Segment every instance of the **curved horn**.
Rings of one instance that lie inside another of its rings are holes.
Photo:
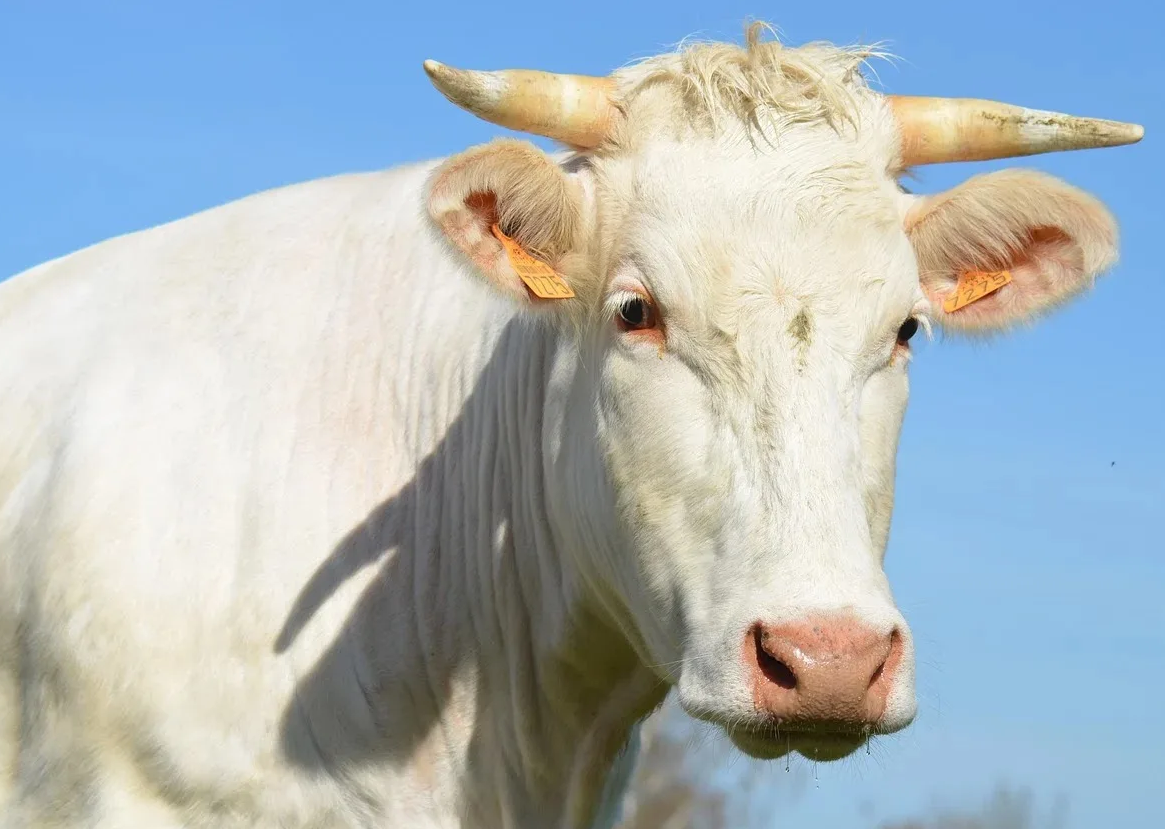
[[[594,148],[607,136],[619,112],[612,102],[613,82],[610,78],[559,74],[530,70],[508,70],[485,72],[456,69],[428,59],[423,67],[437,89],[453,103],[485,120],[512,129],[545,136],[582,148]]]
[[[1143,137],[1144,129],[1139,125],[1046,112],[986,100],[900,96],[887,96],[900,130],[903,165],[908,166],[958,161],[974,161],[1015,157],[1058,151],[1097,148],[1135,143]]]

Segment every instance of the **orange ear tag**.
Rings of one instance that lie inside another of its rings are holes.
[[[1012,276],[1009,270],[993,272],[973,271],[964,272],[959,279],[954,293],[943,304],[943,310],[948,313],[954,312],[995,292],[1012,281]]]
[[[517,242],[504,234],[498,225],[494,224],[491,228],[493,234],[501,243],[507,254],[510,263],[524,283],[534,295],[542,299],[562,299],[573,298],[575,294],[567,283],[547,264],[533,257]]]

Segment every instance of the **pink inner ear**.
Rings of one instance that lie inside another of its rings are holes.
[[[504,252],[500,244],[493,236],[490,228],[497,220],[497,198],[493,192],[474,191],[463,200],[464,210],[449,210],[441,215],[440,222],[442,229],[451,240],[462,249],[475,265],[485,273],[495,272],[498,259]]]
[[[1023,293],[1026,305],[1032,310],[1070,295],[1077,291],[1084,268],[1083,250],[1062,229],[1051,227],[1033,228],[1023,255],[1012,269],[1016,275],[1017,290]]]
[[[999,263],[981,270],[1010,270],[1013,281],[995,292],[951,313],[943,315],[949,322],[969,328],[998,327],[1020,322],[1031,317],[1043,309],[1071,296],[1079,290],[1084,263],[1082,249],[1061,228],[1039,227],[1030,231],[1025,241],[1013,255],[1012,261]],[[926,292],[938,310],[956,289],[958,273],[948,278],[933,279]]]
[[[493,192],[479,192],[469,193],[464,202],[470,222],[474,227],[474,233],[471,239],[467,239],[466,252],[475,265],[486,273],[492,272],[496,269],[498,257],[503,253],[500,243],[496,240],[491,231],[492,225],[498,221],[497,198]]]
[[[478,217],[481,224],[488,228],[498,221],[497,200],[496,194],[492,192],[475,191],[470,193],[464,200],[465,207]]]

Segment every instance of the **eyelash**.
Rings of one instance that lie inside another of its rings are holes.
[[[656,330],[660,324],[658,309],[649,297],[637,292],[629,291],[618,291],[607,300],[608,310],[618,328],[625,333],[647,332]]]
[[[933,334],[928,317],[922,313],[914,313],[903,322],[898,331],[893,351],[894,356],[902,355],[908,362],[913,355],[913,350],[909,341],[914,338],[920,328],[928,338]],[[908,332],[906,336],[902,336],[904,331]]]

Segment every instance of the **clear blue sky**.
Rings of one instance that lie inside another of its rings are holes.
[[[984,346],[940,339],[923,345],[912,369],[914,394],[900,457],[900,493],[889,554],[890,575],[919,642],[921,715],[912,730],[848,761],[819,768],[818,781],[780,810],[781,823],[852,829],[942,802],[971,801],[1003,779],[1033,786],[1045,803],[1066,794],[1073,827],[1160,825],[1165,724],[1165,548],[1159,519],[1165,516],[1165,377],[1159,316],[1165,312],[1165,283],[1160,254],[1165,129],[1159,5],[1146,2],[862,2],[742,4],[733,0],[560,3],[367,2],[289,3],[6,2],[0,15],[0,276],[104,238],[169,220],[261,189],[345,171],[379,168],[461,150],[500,131],[451,107],[428,84],[420,64],[427,56],[469,67],[523,66],[599,74],[692,34],[739,39],[745,17],[769,18],[791,42],[882,40],[904,60],[878,70],[888,91],[998,98],[1039,107],[1144,123],[1148,137],[1136,147],[1034,158],[1020,163],[1062,176],[1106,200],[1123,225],[1122,263],[1088,298],[1038,327]],[[932,192],[1001,163],[926,169],[917,187]]]

